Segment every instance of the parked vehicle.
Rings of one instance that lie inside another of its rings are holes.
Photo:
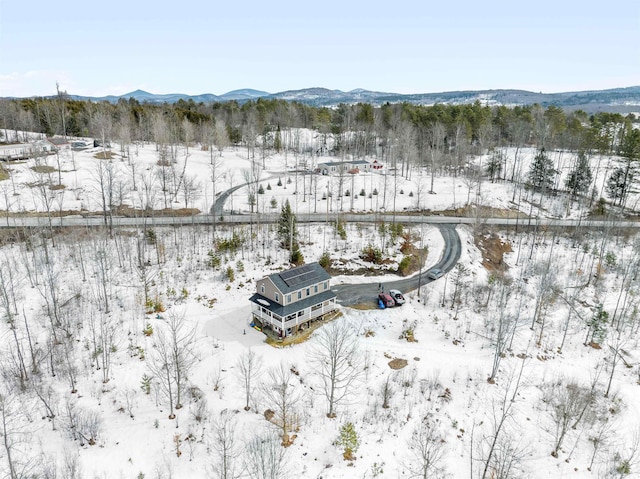
[[[405,299],[401,292],[399,290],[391,289],[390,291],[389,289],[389,294],[392,298],[394,300],[395,304],[399,306],[405,303]]]
[[[437,268],[433,268],[427,272],[427,276],[429,279],[436,280],[443,276],[445,274],[444,273],[441,269]]]
[[[395,303],[393,299],[389,294],[385,293],[380,293],[378,296],[379,302],[382,302],[386,308],[395,306]]]

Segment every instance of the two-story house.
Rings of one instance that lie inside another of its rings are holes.
[[[285,337],[309,326],[312,321],[321,319],[336,309],[336,295],[330,289],[330,276],[318,263],[314,262],[264,277],[256,282],[256,293],[251,297],[253,322],[264,328],[271,328],[279,337]]]

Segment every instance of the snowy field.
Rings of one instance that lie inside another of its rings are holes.
[[[238,251],[219,251],[220,266],[209,264],[216,247],[210,227],[157,228],[151,233],[122,229],[111,238],[84,231],[66,231],[50,239],[37,234],[4,244],[0,253],[0,307],[3,317],[1,410],[5,441],[0,458],[4,475],[26,477],[29,470],[41,477],[90,478],[220,478],[221,447],[226,446],[230,465],[249,477],[354,478],[464,477],[485,478],[555,478],[640,477],[640,371],[638,351],[638,271],[640,252],[635,237],[605,230],[575,233],[491,231],[506,244],[503,275],[486,270],[473,227],[458,226],[463,248],[460,265],[442,279],[411,293],[402,308],[358,310],[345,308],[333,324],[346,326],[359,350],[352,358],[354,377],[333,418],[329,418],[317,361],[321,328],[307,342],[280,349],[264,343],[265,335],[249,327],[249,300],[258,278],[287,267],[287,252],[278,247],[272,226],[235,227],[218,225],[217,239],[239,234],[246,239]],[[8,165],[12,176],[0,183],[5,209],[13,213],[52,210],[102,210],[101,170],[112,164],[117,201],[135,207],[194,207],[208,212],[217,193],[242,183],[252,165],[245,149],[225,149],[212,172],[210,151],[180,147],[175,166],[159,167],[155,144],[131,146],[125,159],[114,144],[112,162],[95,158],[101,147]],[[411,179],[377,173],[349,175],[343,186],[364,196],[338,197],[337,177],[308,176],[295,173],[285,155],[269,155],[260,176],[265,191],[257,209],[278,211],[287,198],[297,212],[427,209],[440,210],[462,207],[469,201],[511,210],[514,191],[509,183],[483,181],[480,189],[461,178],[437,177],[430,195],[430,175],[413,170]],[[337,240],[332,225],[300,224],[301,250],[307,262],[317,260],[324,250],[357,264],[364,245],[384,243],[375,225],[346,225],[347,240]],[[173,321],[177,321],[186,375],[181,408],[171,408],[163,385],[160,346]],[[278,410],[271,393],[276,369],[289,374],[293,445],[268,449],[277,428],[264,418],[266,409]],[[523,213],[575,217],[588,211],[558,196],[540,208],[529,191],[515,190]],[[416,226],[411,230],[429,250],[427,267],[438,261],[444,245],[435,226]],[[336,441],[344,424],[352,423],[359,441],[354,460],[346,461]],[[251,384],[248,411],[242,366],[253,353],[258,371]],[[593,157],[597,190],[616,159]],[[250,212],[247,187],[230,197],[227,208]],[[331,283],[372,282],[372,307],[379,278],[334,277]],[[264,463],[281,465],[283,475],[257,474]],[[385,247],[386,256],[398,261],[400,241]],[[571,153],[558,151],[558,164],[571,165]],[[535,151],[521,151],[523,173]],[[390,369],[391,359],[407,360],[404,369]],[[43,182],[65,185],[59,189],[37,187]],[[51,166],[55,171],[36,173],[37,166]],[[192,181],[193,192],[176,187]]]

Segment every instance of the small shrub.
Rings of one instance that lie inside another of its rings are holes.
[[[322,268],[326,270],[330,267],[331,263],[331,260],[330,255],[328,251],[324,251],[319,260],[319,263]]]
[[[261,195],[265,193],[265,190],[263,186],[261,184],[258,189],[257,193]]]
[[[267,185],[267,189],[266,187],[267,190],[271,190],[272,188],[269,182]]]
[[[398,265],[398,273],[403,276],[404,276],[410,273],[413,256],[404,256]]]
[[[382,264],[383,258],[382,251],[378,248],[370,244],[366,245],[361,252],[360,258],[365,261],[370,262],[374,264]]]
[[[303,264],[304,262],[304,258],[302,253],[297,245],[295,245],[295,247],[292,252],[290,256],[290,262],[295,265],[298,266]]]
[[[336,231],[342,241],[347,239],[347,235],[345,227],[345,224],[343,220],[337,219],[336,222],[336,226],[335,224]]]
[[[344,449],[343,455],[344,459],[351,461],[355,459],[354,455],[358,450],[360,443],[358,436],[353,423],[347,422],[340,427],[340,435],[336,441],[336,445]]]
[[[229,266],[226,270],[225,275],[227,279],[231,282],[235,281],[235,273],[232,267]]]
[[[364,188],[362,189],[361,190],[359,194],[359,196],[363,196],[362,197],[366,196],[366,193]]]
[[[216,240],[215,245],[216,252],[221,253],[229,252],[230,253],[234,253],[238,251],[244,243],[244,238],[240,235],[234,231],[231,238],[224,239],[220,239]]]
[[[141,386],[140,384],[141,389],[146,395],[150,395],[151,389],[151,385],[152,377],[151,377],[146,374],[144,374],[141,380]]]
[[[616,257],[615,253],[611,252],[607,252],[605,256],[605,262],[607,266],[612,267],[616,265],[617,258]]]
[[[244,272],[245,269],[244,266],[243,262],[240,260],[238,260],[236,264],[236,268],[238,272]]]
[[[221,259],[219,255],[214,252],[213,250],[209,250],[207,254],[208,256],[207,263],[206,263],[208,267],[215,269],[219,267],[221,263]]]
[[[156,234],[154,230],[153,229],[149,229],[144,231],[144,236],[147,243],[147,244],[151,245],[155,245],[157,240]]]
[[[153,326],[149,323],[148,322],[143,330],[143,334],[148,337],[152,335],[153,333]]]

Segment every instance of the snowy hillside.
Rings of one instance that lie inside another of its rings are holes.
[[[322,221],[297,224],[301,250],[308,263],[328,253],[332,264],[366,270],[371,276],[337,275],[331,285],[354,282],[370,285],[371,301],[354,308],[340,307],[340,317],[314,331],[309,337],[283,346],[251,327],[250,301],[257,279],[289,267],[289,254],[276,240],[276,225],[253,222],[243,225],[120,228],[109,234],[99,229],[0,230],[0,310],[2,314],[0,421],[3,432],[0,466],[6,477],[238,478],[339,478],[356,477],[545,478],[636,477],[640,470],[638,315],[640,249],[635,233],[609,227],[568,230],[504,229],[484,227],[480,216],[477,225],[456,227],[464,248],[459,264],[442,278],[407,294],[406,305],[377,310],[378,283],[392,281],[406,240],[428,249],[424,269],[436,264],[446,245],[434,225],[404,225],[400,234],[378,224],[348,223],[342,238],[337,225]],[[228,197],[224,209],[243,214],[279,212],[287,200],[299,216],[312,213],[377,211],[468,212],[481,209],[494,214],[581,218],[593,212],[619,157],[589,157],[595,199],[532,191],[515,182],[480,174],[464,176],[431,175],[419,168],[325,175],[308,173],[336,157],[272,152],[250,159],[245,148],[204,151],[197,144],[160,152],[153,143],[121,146],[113,144],[4,164],[6,179],[0,182],[0,208],[13,215],[99,213],[127,208],[150,215],[166,208],[208,212],[222,192],[251,181]],[[328,418],[327,340],[344,338],[335,417]],[[537,153],[532,149],[504,150],[503,176],[524,179]],[[555,181],[559,187],[576,163],[576,154],[566,151],[548,152],[559,174]],[[367,245],[379,249],[388,268],[380,274],[361,255]],[[306,130],[291,132],[313,152],[321,150],[318,135]],[[471,161],[481,173],[491,157],[487,154]],[[639,195],[633,190],[627,200],[628,210],[636,209]]]

